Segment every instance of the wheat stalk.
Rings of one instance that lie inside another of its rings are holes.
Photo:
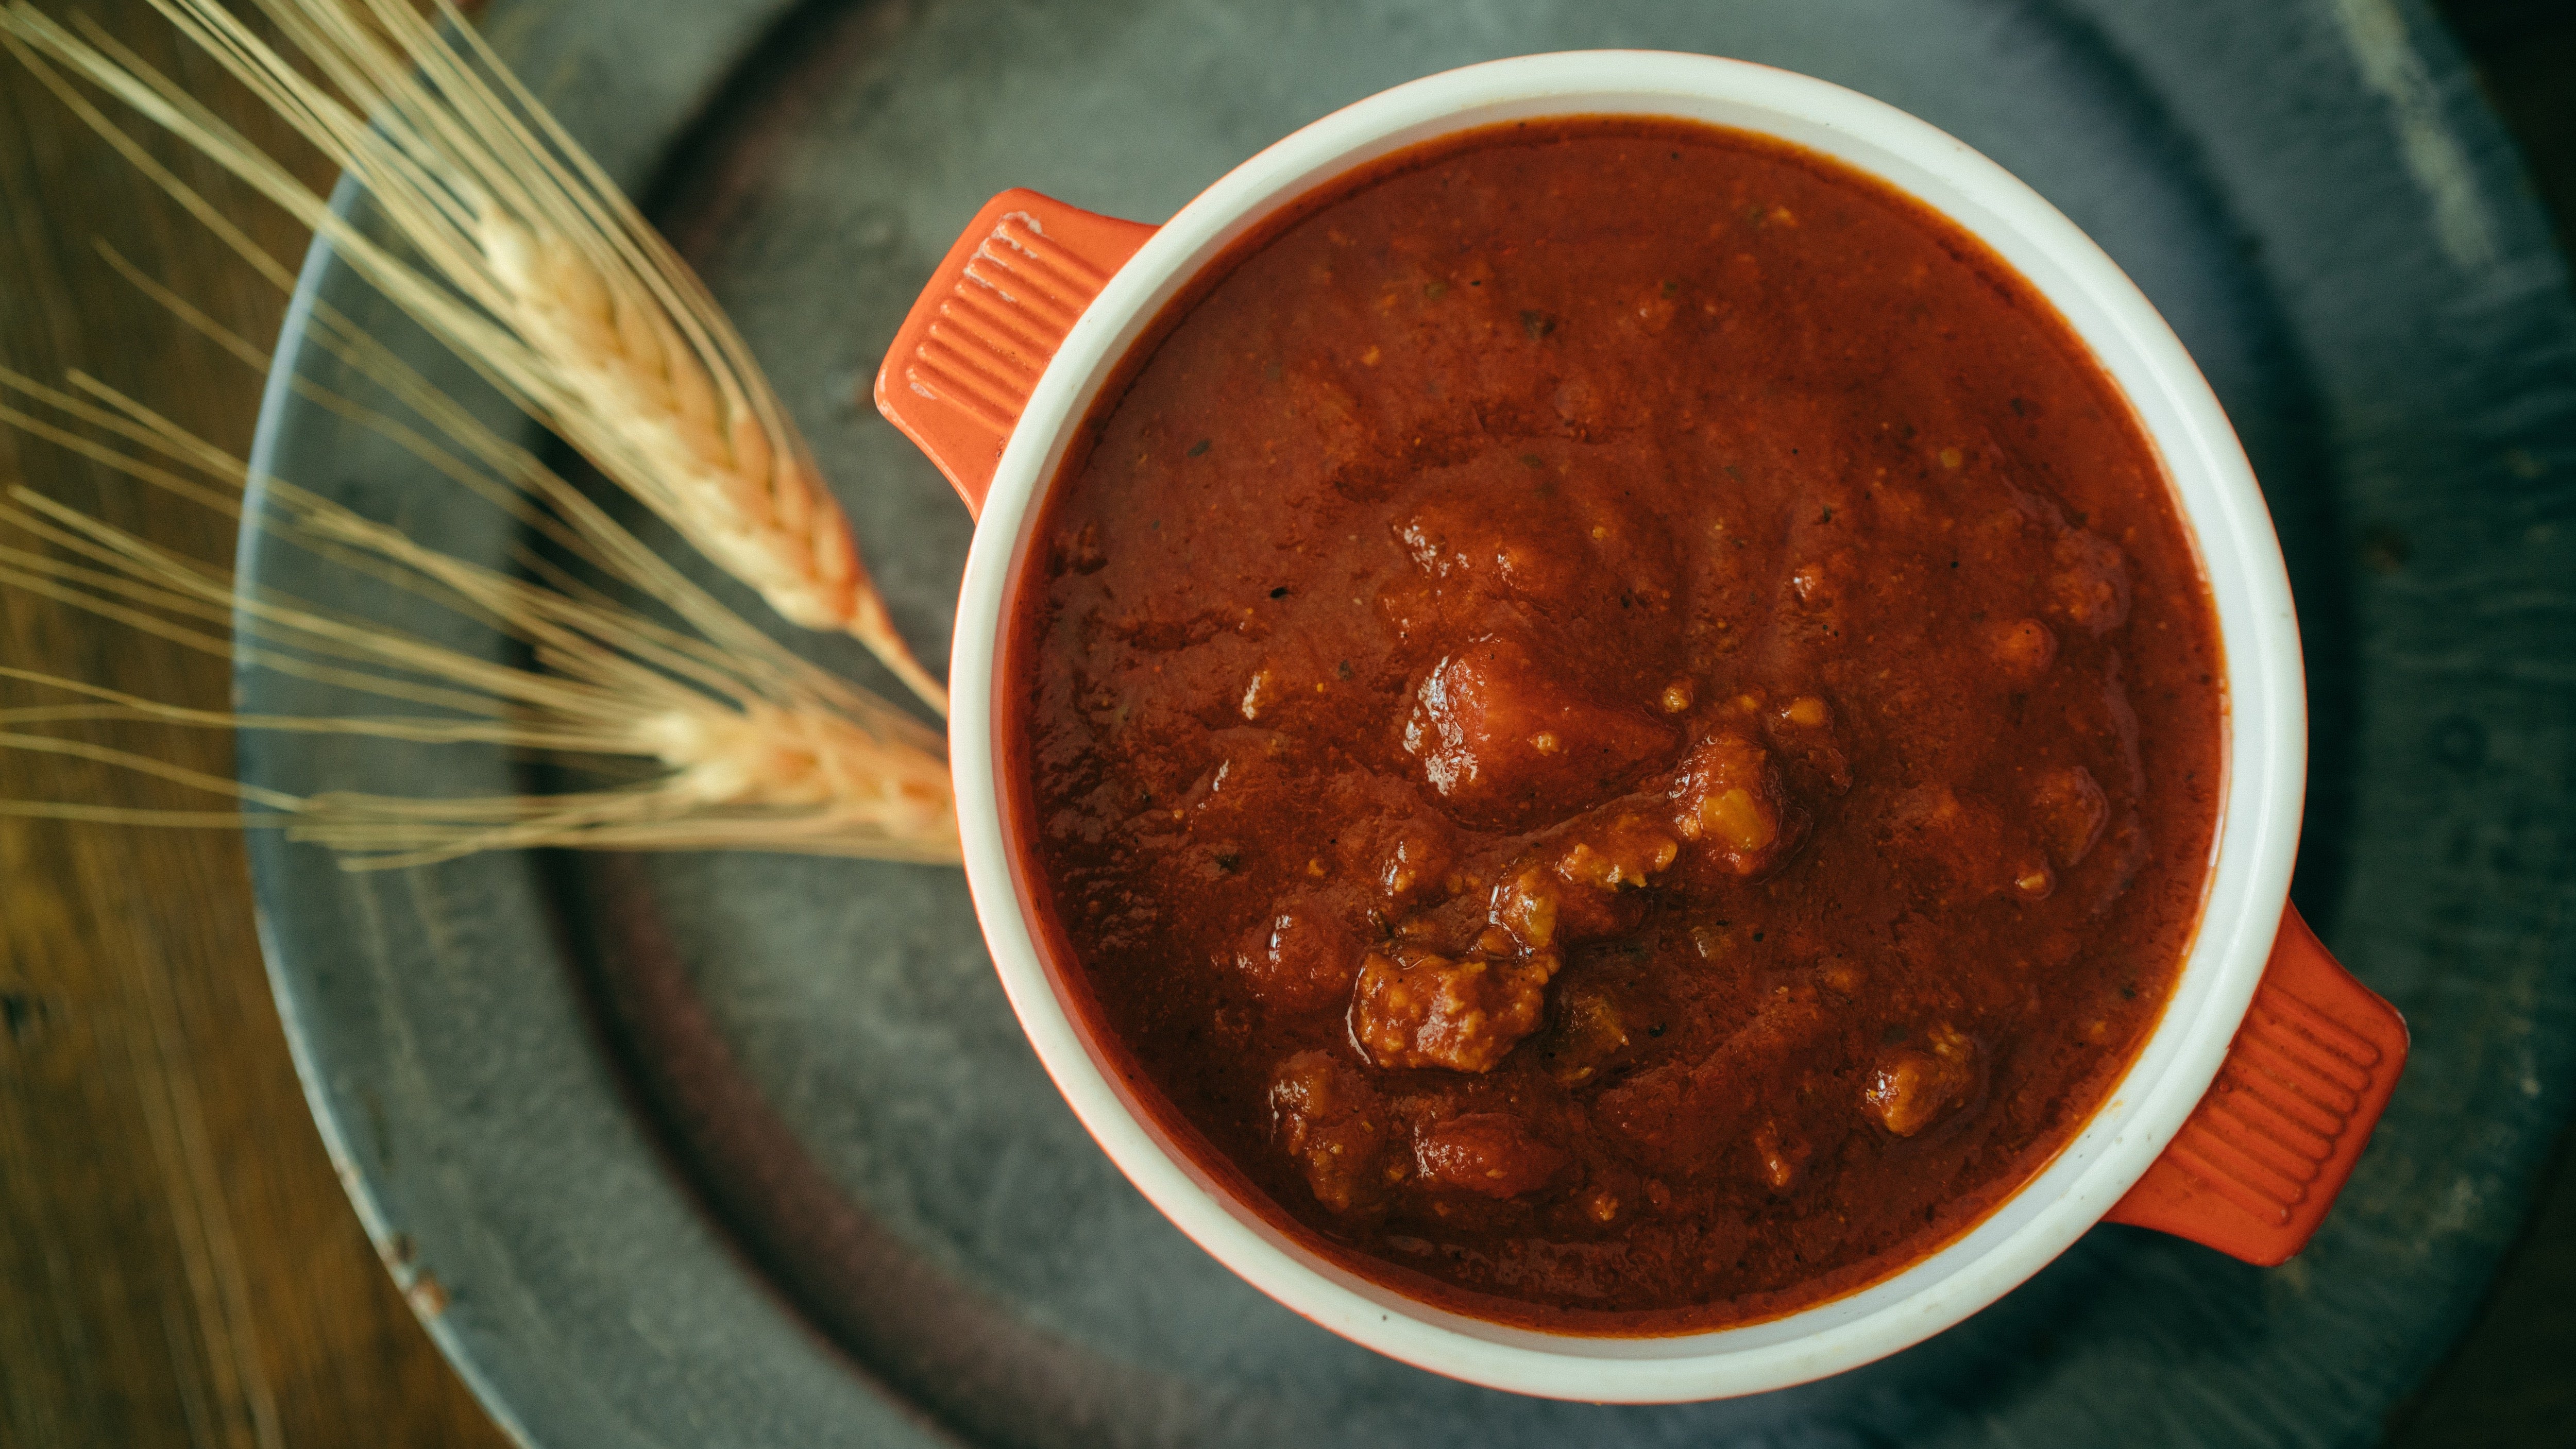
[[[393,438],[426,465],[523,521],[571,563],[529,554],[524,578],[451,558],[282,480],[268,479],[245,522],[519,639],[538,667],[500,665],[374,622],[269,593],[240,593],[222,571],[186,560],[24,488],[10,490],[0,521],[53,546],[47,553],[0,543],[0,582],[187,647],[391,702],[388,714],[321,717],[243,715],[160,703],[82,682],[0,665],[0,676],[74,701],[0,710],[0,746],[112,764],[231,798],[239,809],[153,812],[77,802],[0,802],[0,813],[128,823],[273,827],[335,848],[353,868],[415,864],[497,847],[736,848],[953,863],[959,845],[939,736],[886,703],[808,664],[724,608],[527,452],[498,437],[327,308],[317,313],[315,339],[430,424],[432,436],[304,380],[306,395]],[[418,744],[489,744],[593,766],[622,763],[640,778],[610,789],[414,800],[346,791],[303,796],[241,784],[86,740],[28,731],[28,727],[112,721],[363,737]],[[77,375],[66,392],[0,368],[0,389],[42,413],[0,401],[0,422],[61,444],[170,495],[240,515],[245,465],[106,385]],[[256,364],[258,350],[196,314],[186,319]],[[627,593],[672,623],[618,601]]]
[[[363,186],[409,251],[399,255],[332,212],[327,202],[179,87],[92,26],[82,38],[19,0],[0,10],[0,43],[175,195],[186,191],[74,92],[49,60],[87,79],[205,154],[330,241],[350,266],[537,418],[793,623],[850,632],[925,702],[945,713],[945,694],[895,632],[836,501],[744,344],[686,265],[444,0],[430,23],[405,0],[259,0],[259,8],[321,78],[313,80],[214,0],[153,0],[155,7]],[[192,193],[180,198],[238,248],[248,245]]]

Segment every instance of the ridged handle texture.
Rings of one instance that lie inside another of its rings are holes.
[[[1028,190],[1015,188],[988,201],[948,253],[901,327],[873,386],[877,409],[940,466],[971,512],[979,513],[1002,452],[1043,370],[1093,298],[1156,228],[1082,211]]]
[[[2346,972],[2289,907],[2257,993],[2214,1084],[2163,1154],[2107,1218],[2182,1236],[2255,1264],[2275,1265],[2300,1252],[2321,1223],[2357,1163],[2402,1071],[2408,1048],[2408,1031],[2398,1011]]]

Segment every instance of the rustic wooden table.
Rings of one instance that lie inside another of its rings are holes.
[[[0,1444],[12,1446],[499,1446],[507,1442],[444,1363],[363,1235],[306,1109],[264,973],[239,834],[220,830],[162,830],[0,818]],[[100,251],[101,242],[247,338],[273,339],[286,300],[213,240],[13,62],[0,57],[0,365],[54,383],[75,368],[130,391],[236,455],[247,447],[263,378],[137,291]],[[220,708],[227,665],[12,591],[0,594],[0,663]],[[69,453],[0,428],[0,480],[74,503],[192,558],[229,559],[231,520],[141,492]],[[170,785],[57,758],[0,751],[0,797],[203,809],[209,802]],[[219,97],[223,115],[285,156],[299,154],[282,125],[219,84],[215,65],[175,41],[143,0],[83,0],[89,14],[156,64]],[[293,266],[305,245],[300,230],[161,138],[136,129],[155,154],[230,207],[269,251]],[[109,742],[228,773],[229,735],[141,729],[108,731]],[[0,708],[37,702],[24,686],[0,686]],[[0,546],[44,549],[10,529]]]
[[[439,1305],[405,1302],[359,1229],[306,1109],[264,975],[239,836],[223,830],[166,830],[0,818],[0,1446],[497,1446],[506,1442],[441,1359],[414,1316]],[[273,338],[285,302],[12,63],[0,62],[0,365],[50,382],[77,368],[134,393],[228,451],[246,450],[262,378],[139,291],[102,252],[102,244],[248,338]],[[2576,1173],[2562,1167],[2485,1318],[2453,1365],[2392,1427],[2401,1446],[2564,1442],[2576,1392]],[[2559,0],[2453,0],[2448,6],[2561,218],[2576,218],[2576,7]],[[153,698],[219,706],[227,693],[225,664],[14,592],[0,592],[0,664],[92,680]],[[232,551],[231,520],[140,493],[67,451],[0,429],[0,481],[74,503],[184,555],[220,562]],[[202,809],[209,803],[174,786],[83,763],[0,750],[0,797]],[[299,154],[280,125],[220,84],[213,64],[174,42],[144,0],[85,0],[88,13],[150,60],[218,98],[216,110],[285,156]],[[227,202],[261,244],[292,265],[303,235],[208,167],[139,127],[133,133],[192,183]],[[218,773],[229,769],[228,736],[137,728],[108,730],[105,741]],[[36,702],[26,687],[0,681],[0,708]],[[47,547],[12,535],[0,547]]]

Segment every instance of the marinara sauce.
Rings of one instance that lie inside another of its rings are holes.
[[[1230,254],[1163,316],[1089,419],[1048,500],[1012,612],[1006,736],[1041,917],[1131,1082],[1206,1165],[1303,1240],[1362,1275],[1477,1316],[1587,1333],[1669,1333],[1779,1314],[1886,1276],[1965,1230],[2041,1167],[2092,1112],[2155,1022],[2198,922],[2221,782],[2223,705],[2213,611],[2157,458],[2123,400],[2053,309],[1983,245],[1911,199],[1817,154],[1689,122],[1573,117],[1452,136],[1342,180]]]

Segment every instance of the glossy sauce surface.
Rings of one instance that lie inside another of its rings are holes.
[[[1883,1277],[1963,1231],[2047,1161],[2099,1102],[2161,1011],[2198,918],[2223,764],[2215,621],[2158,463],[2117,392],[2029,286],[1958,228],[1855,172],[1777,143],[1686,123],[1576,117],[1455,136],[1376,165],[1235,250],[1165,316],[1096,410],[1051,494],[1013,608],[1005,746],[1046,929],[1165,1122],[1278,1221],[1353,1270],[1467,1313],[1581,1332],[1678,1332],[1780,1313]]]

